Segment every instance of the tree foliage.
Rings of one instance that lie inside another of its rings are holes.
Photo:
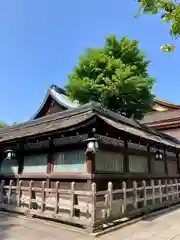
[[[159,13],[161,17],[161,20],[166,22],[170,23],[170,30],[169,32],[172,37],[176,39],[179,37],[180,33],[180,2],[176,1],[178,0],[171,1],[173,0],[138,0],[138,1],[140,4],[139,12],[157,14]],[[165,51],[166,52],[173,51],[175,48],[176,47],[172,44],[167,43],[161,46],[161,50]]]
[[[13,121],[12,126],[14,126],[18,125],[18,122],[14,122]]]
[[[119,41],[114,34],[106,38],[104,46],[101,48],[86,49],[83,55],[79,57],[78,65],[74,68],[72,74],[69,75],[69,81],[65,87],[70,97],[74,100],[79,100],[80,103],[85,103],[89,101],[99,101],[103,106],[115,111],[120,112],[128,117],[132,117],[139,119],[147,112],[149,111],[152,105],[153,97],[151,92],[154,81],[154,79],[149,76],[147,69],[149,62],[150,61],[145,59],[145,55],[139,49],[137,40],[131,40],[126,37],[122,37]]]
[[[8,123],[7,125],[4,121],[0,121],[0,129],[7,128],[8,127]]]

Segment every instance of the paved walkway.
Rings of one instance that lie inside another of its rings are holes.
[[[83,233],[84,232],[75,231],[75,229],[71,227],[65,227],[62,225],[51,223],[44,222],[43,220],[33,219],[28,219],[24,217],[15,217],[15,215],[0,213],[0,240],[57,240],[61,239],[66,240],[92,240],[93,238]],[[173,211],[143,220],[134,224],[123,228],[102,236],[97,239],[102,240],[160,240],[180,240],[180,208]]]
[[[42,220],[36,219],[31,219],[24,217],[16,217],[16,215],[10,215],[5,213],[5,214],[0,212],[0,240],[60,240],[58,239],[65,240],[89,240],[93,239],[89,236],[85,235],[85,233],[78,231],[74,231],[76,230],[72,227],[64,227],[61,225],[54,223],[48,223]]]
[[[116,231],[110,233],[99,238],[102,240],[111,240],[109,239],[118,240],[180,240],[180,208],[177,209],[160,215],[159,215],[140,221],[136,223],[120,229]]]

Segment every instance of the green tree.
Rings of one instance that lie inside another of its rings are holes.
[[[7,125],[4,121],[0,121],[0,129],[8,127],[8,123]]]
[[[162,21],[166,22],[170,24],[170,29],[169,34],[175,39],[177,39],[179,37],[180,33],[180,2],[176,1],[178,0],[171,1],[173,0],[137,0],[140,4],[140,6],[139,11],[137,15],[142,12],[144,13],[159,14]],[[175,48],[176,47],[172,44],[167,43],[161,46],[161,50],[162,50],[165,52],[173,51]]]
[[[79,57],[78,66],[74,67],[72,74],[69,75],[69,81],[65,87],[70,97],[74,100],[79,100],[80,103],[85,103],[89,101],[98,101],[105,107],[118,112],[128,117],[133,117],[137,119],[142,118],[144,114],[150,110],[153,100],[153,96],[151,92],[154,81],[154,79],[149,76],[147,69],[150,60],[145,60],[145,55],[139,49],[137,40],[131,40],[124,36],[119,41],[114,34],[105,38],[105,45],[101,48],[86,49],[84,54]]]
[[[14,122],[13,121],[12,126],[14,126],[18,125],[18,122]]]

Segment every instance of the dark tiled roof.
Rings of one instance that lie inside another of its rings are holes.
[[[176,110],[174,110],[162,112],[152,112],[144,116],[144,118],[140,121],[143,123],[147,124],[152,123],[169,122],[170,122],[180,119],[180,109]]]
[[[49,99],[51,98],[56,101],[55,102],[61,106],[66,109],[72,109],[77,107],[80,105],[76,102],[78,101],[71,101],[68,97],[64,89],[60,88],[59,87],[55,85],[51,85],[48,90],[44,99],[42,103],[37,111],[31,119],[31,120],[34,119],[38,118],[38,117],[40,113],[46,105]]]
[[[131,120],[133,119],[128,119],[116,113],[111,111],[104,108],[98,103],[93,102],[81,106],[72,110],[66,110],[62,112],[57,113],[24,123],[25,124],[20,124],[14,127],[7,128],[0,131],[0,142],[35,136],[41,134],[46,134],[51,132],[60,131],[66,131],[73,128],[73,129],[85,123],[88,123],[94,117],[98,117],[110,125],[116,128],[142,138],[150,140],[167,145],[180,148],[180,143],[178,140],[174,139],[167,135],[158,132],[153,129],[146,126],[137,121]]]
[[[161,106],[167,107],[173,109],[180,109],[180,104],[171,103],[165,100],[157,99],[157,97],[154,101],[154,103],[158,104],[159,105],[163,105]]]

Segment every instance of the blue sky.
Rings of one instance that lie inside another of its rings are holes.
[[[167,25],[161,23],[157,16],[142,16],[137,19],[133,19],[133,14],[137,9],[137,4],[135,0],[68,0],[64,1],[58,0],[7,0],[5,1],[0,1],[0,77],[1,81],[0,96],[0,119],[10,123],[13,121],[23,121],[29,119],[37,110],[45,95],[47,88],[52,84],[57,84],[62,88],[67,80],[67,76],[77,62],[79,56],[86,47],[102,46],[104,42],[104,36],[114,33],[120,38],[124,34],[131,38],[138,40],[141,48],[152,62],[149,68],[149,73],[157,79],[154,89],[156,95],[162,98],[174,102],[180,103],[179,84],[180,66],[178,62],[180,54],[180,42],[176,42],[177,48],[174,53],[166,54],[162,53],[159,48],[162,44],[172,40],[168,35],[168,29]]]

